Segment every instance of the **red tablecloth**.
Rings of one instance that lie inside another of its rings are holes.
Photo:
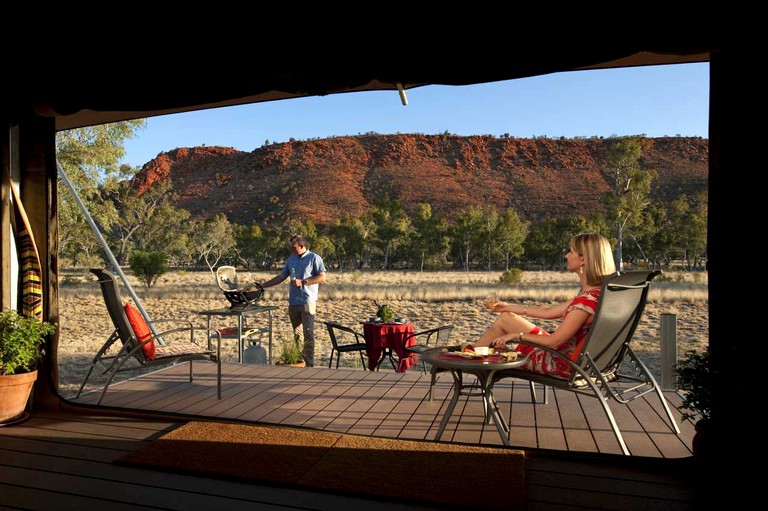
[[[411,365],[415,363],[415,354],[406,353],[405,348],[416,344],[416,339],[408,336],[414,332],[412,323],[398,324],[385,324],[363,323],[364,338],[367,346],[368,361],[369,369],[375,370],[386,349],[391,349],[398,357],[399,363],[396,372],[405,372]]]

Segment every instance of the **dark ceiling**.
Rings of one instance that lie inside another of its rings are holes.
[[[31,111],[39,115],[56,118],[56,130],[177,112],[298,97],[370,90],[395,89],[400,82],[406,89],[430,84],[465,85],[511,79],[557,72],[603,68],[700,62],[708,62],[711,48],[694,47],[676,48],[628,48],[606,49],[597,45],[593,48],[575,45],[565,49],[544,49],[500,57],[498,52],[467,60],[445,56],[382,58],[371,56],[364,60],[357,58],[338,59],[319,65],[315,62],[272,63],[267,60],[248,65],[227,65],[221,62],[206,64],[205,60],[189,65],[178,64],[172,70],[145,65],[145,69],[130,67],[132,75],[141,79],[130,79],[124,76],[112,76],[115,70],[97,69],[82,64],[82,70],[68,66],[66,76],[58,75],[54,81],[27,72],[26,79],[13,84],[4,96],[13,99],[13,104],[4,105],[11,117]]]

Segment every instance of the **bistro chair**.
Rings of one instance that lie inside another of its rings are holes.
[[[446,345],[454,327],[450,325],[443,325],[432,329],[413,333],[406,341],[412,338],[417,338],[421,341],[415,345],[405,348],[407,352],[420,354],[428,349]],[[432,401],[433,389],[436,382],[437,374],[448,370],[437,368],[433,366],[430,370],[431,377],[429,393],[429,400]],[[424,374],[427,374],[426,362],[422,359],[422,366]]]
[[[362,366],[365,370],[366,364],[363,354],[368,349],[363,338],[363,334],[352,329],[335,322],[325,321],[325,324],[328,330],[332,345],[332,348],[329,361],[329,368],[331,368],[333,363],[334,353],[336,353],[336,368],[339,369],[340,357],[342,353],[358,352],[362,363]],[[351,339],[355,342],[347,344],[340,344],[346,339]]]
[[[406,343],[413,338],[417,338],[420,342],[412,346],[404,348],[407,352],[420,354],[431,348],[446,345],[454,326],[444,325],[434,328],[414,333],[408,336]],[[427,372],[426,364],[422,358],[422,367],[425,375]]]

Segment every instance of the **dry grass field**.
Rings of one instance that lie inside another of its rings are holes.
[[[454,325],[452,340],[471,340],[479,336],[495,317],[481,307],[482,300],[490,296],[530,304],[543,304],[568,300],[578,291],[578,280],[567,272],[525,272],[521,284],[504,285],[499,282],[500,272],[473,272],[353,271],[328,274],[328,283],[321,286],[316,329],[316,366],[328,365],[330,342],[323,321],[334,321],[362,330],[358,323],[373,315],[376,309],[373,300],[391,305],[398,316],[409,319],[417,331],[444,324]],[[92,358],[113,330],[96,280],[82,271],[66,273],[61,282],[59,362],[61,395],[72,397],[82,381]],[[651,286],[650,300],[632,345],[658,378],[660,355],[659,327],[661,314],[677,314],[678,356],[690,349],[703,350],[708,342],[708,296],[706,275],[669,272]],[[173,318],[187,320],[204,327],[204,319],[196,311],[229,306],[211,273],[207,272],[169,272],[148,292],[132,275],[128,278],[152,319]],[[274,313],[275,357],[282,340],[290,338],[290,326],[286,315],[287,283],[267,290],[263,304],[280,306]],[[238,271],[240,282],[265,281],[276,273]],[[224,361],[236,361],[237,353],[235,340],[224,340],[222,347]],[[354,355],[342,356],[341,365],[354,366]],[[92,378],[86,390],[100,386],[104,379]],[[251,325],[262,326],[267,317],[255,316]],[[235,326],[221,319],[211,326]],[[555,327],[557,323],[538,322],[546,328]],[[124,289],[123,298],[128,301],[130,295]],[[127,371],[121,378],[133,376]]]

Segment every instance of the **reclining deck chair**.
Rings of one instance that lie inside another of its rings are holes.
[[[187,326],[164,331],[153,337],[143,319],[136,318],[134,322],[138,321],[145,332],[136,332],[126,313],[115,276],[109,271],[98,269],[90,269],[97,277],[107,309],[115,329],[93,359],[89,370],[75,398],[78,398],[96,366],[101,365],[105,367],[101,375],[109,375],[97,404],[101,403],[108,388],[117,372],[137,369],[133,367],[123,368],[127,361],[134,359],[143,367],[147,367],[189,361],[190,365],[190,382],[193,382],[192,365],[193,360],[211,361],[217,364],[217,397],[221,400],[221,360],[220,353],[206,349],[194,342],[194,333],[198,331],[219,337],[217,330],[195,327],[185,320],[166,320],[152,321],[153,324],[165,321],[186,322]],[[118,340],[123,345],[115,356],[106,354]],[[183,332],[189,332],[189,340],[169,340],[169,336],[178,336]]]
[[[587,337],[575,362],[555,350],[525,341],[521,343],[534,345],[566,361],[573,371],[568,379],[532,372],[522,369],[510,369],[497,372],[493,382],[510,377],[530,381],[532,401],[537,403],[533,385],[534,381],[545,386],[543,404],[547,404],[546,391],[547,386],[597,398],[600,402],[624,455],[630,454],[608,404],[609,399],[626,404],[650,392],[656,393],[667,416],[672,430],[679,435],[680,431],[660,388],[651,373],[629,346],[645,306],[650,283],[661,271],[635,271],[611,275],[604,280],[597,310]],[[634,382],[630,387],[618,385],[623,381]],[[630,373],[620,372],[628,368]]]
[[[256,304],[264,295],[264,288],[257,282],[252,283],[256,289],[241,289],[234,266],[222,266],[218,268],[216,273],[218,285],[231,305],[230,308],[234,309],[239,307],[244,308],[250,305]]]

